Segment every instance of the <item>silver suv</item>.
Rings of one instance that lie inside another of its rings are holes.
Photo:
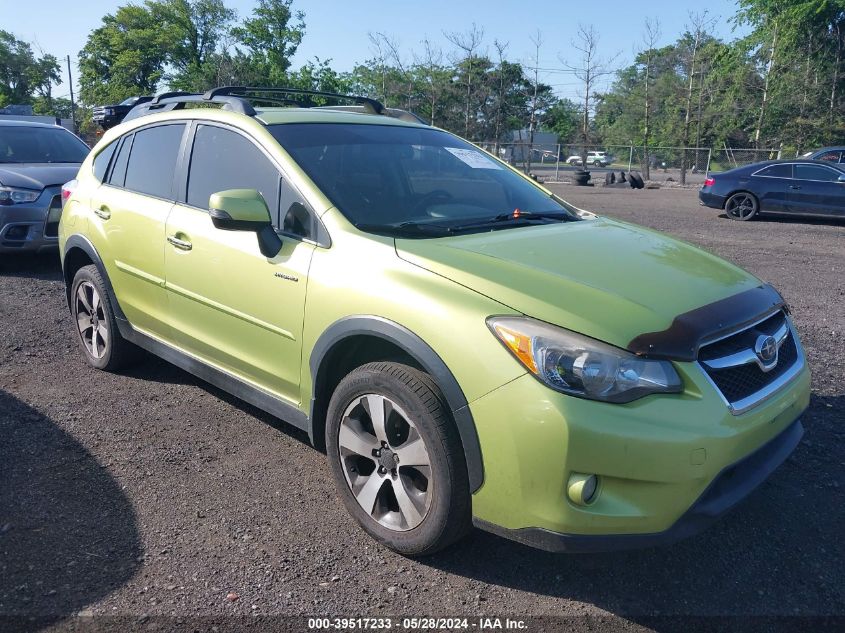
[[[587,164],[599,167],[605,167],[613,162],[613,157],[609,155],[604,151],[588,151],[587,156]],[[572,155],[567,158],[567,162],[571,165],[580,165],[582,160],[580,155]]]
[[[89,150],[88,146],[79,138],[61,126],[17,120],[0,120],[0,253],[33,252],[56,249],[58,244],[58,226],[62,209],[62,185],[75,177]]]

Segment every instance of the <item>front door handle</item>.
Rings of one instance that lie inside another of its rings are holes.
[[[792,190],[800,190],[801,188],[801,186],[795,185],[791,185],[788,187]]]
[[[94,209],[94,213],[99,217],[104,220],[108,220],[111,216],[111,211],[104,205],[98,208]]]
[[[192,249],[192,243],[188,241],[180,239],[174,236],[168,236],[167,241],[177,248],[182,250],[189,251]]]

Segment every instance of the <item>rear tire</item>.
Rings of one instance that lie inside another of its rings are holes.
[[[436,386],[428,375],[410,366],[393,362],[375,362],[358,367],[342,380],[332,396],[327,413],[327,451],[338,492],[346,508],[368,534],[380,543],[405,556],[425,556],[445,548],[466,534],[471,526],[471,499],[466,465],[460,439]]]
[[[725,204],[725,210],[728,217],[733,220],[744,221],[750,220],[756,216],[759,210],[759,203],[756,197],[752,194],[748,192],[738,192],[729,197]]]
[[[113,372],[137,360],[140,350],[120,334],[105,284],[96,266],[88,265],[79,269],[74,277],[71,292],[71,312],[79,341],[88,364],[97,369]]]

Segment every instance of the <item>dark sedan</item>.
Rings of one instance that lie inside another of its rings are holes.
[[[845,163],[845,147],[827,147],[816,151],[807,153],[802,156],[803,159],[822,161],[837,163]]]
[[[708,176],[699,193],[700,203],[705,206],[724,210],[729,218],[737,220],[749,220],[760,213],[792,214],[798,216],[808,216],[845,217],[845,165],[802,159],[793,159],[756,163]]]

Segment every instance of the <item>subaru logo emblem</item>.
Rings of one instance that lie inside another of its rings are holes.
[[[769,335],[760,335],[755,342],[754,351],[761,362],[765,365],[769,365],[777,361],[777,343],[774,337]]]

